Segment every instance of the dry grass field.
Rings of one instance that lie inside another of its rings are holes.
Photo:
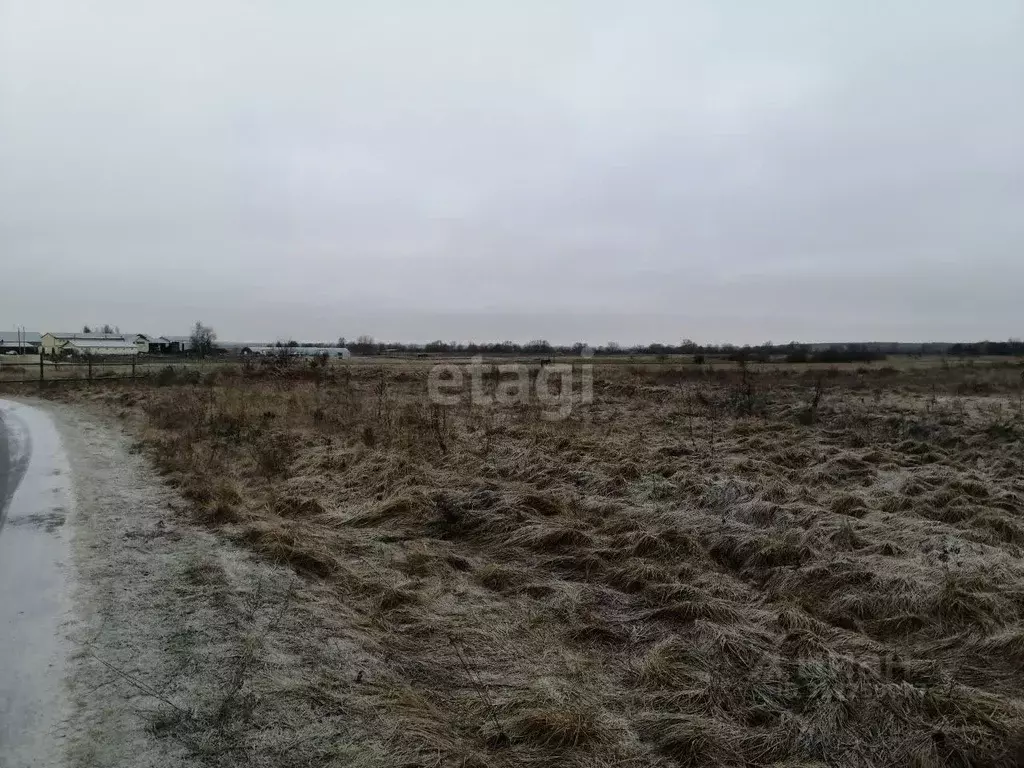
[[[553,766],[1014,766],[1024,763],[1024,398],[1019,365],[944,365],[819,369],[610,365],[594,370],[594,401],[552,421],[536,403],[499,407],[430,404],[425,365],[345,366],[316,369],[299,362],[288,366],[225,367],[190,383],[110,383],[51,390],[51,396],[113,408],[129,425],[161,471],[191,501],[194,520],[299,574],[277,617],[274,643],[248,638],[242,666],[226,668],[221,703],[215,711],[169,712],[153,726],[163,738],[182,740],[206,765]],[[194,574],[215,595],[221,580],[213,568]]]

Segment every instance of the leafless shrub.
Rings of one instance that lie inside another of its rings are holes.
[[[252,455],[261,475],[269,479],[281,476],[288,470],[297,453],[298,448],[293,438],[286,433],[275,431],[266,431],[254,438],[250,447]]]

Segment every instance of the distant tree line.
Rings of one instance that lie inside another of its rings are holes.
[[[990,341],[985,341],[974,343],[956,343],[949,346],[949,355],[970,357],[991,355],[994,356],[1003,356],[1024,355],[1024,341],[1015,338],[1007,341],[996,342]]]
[[[654,343],[637,345],[623,345],[613,341],[594,346],[582,341],[567,345],[554,345],[543,338],[520,344],[512,341],[492,342],[464,342],[436,340],[425,344],[377,341],[370,335],[360,335],[353,341],[341,336],[335,343],[286,341],[277,341],[273,347],[347,347],[354,355],[367,356],[392,355],[405,356],[427,355],[478,356],[579,356],[588,350],[595,356],[637,356],[664,358],[671,356],[692,356],[694,362],[702,363],[711,358],[742,362],[836,363],[882,361],[889,355],[946,355],[966,357],[1024,355],[1024,340],[1013,338],[1006,341],[984,341],[968,343],[932,342],[928,343],[872,342],[839,344],[790,342],[783,344],[768,342],[759,345],[699,344],[687,338],[677,344]],[[196,321],[190,333],[191,353],[205,356],[214,353],[217,336],[212,328]],[[100,327],[101,333],[119,333],[117,327],[106,324]],[[90,326],[83,326],[83,332],[90,332]]]
[[[518,356],[523,355],[553,356],[566,355],[578,356],[588,349],[596,356],[641,356],[661,358],[672,356],[692,356],[697,363],[712,358],[749,362],[833,363],[882,361],[889,355],[1024,355],[1024,342],[1014,338],[1006,342],[951,343],[939,342],[930,343],[874,342],[838,344],[811,344],[792,342],[781,344],[766,342],[760,345],[702,344],[686,339],[677,344],[656,343],[636,345],[623,345],[613,341],[593,346],[581,341],[566,345],[555,345],[543,339],[520,343],[510,341],[494,342],[464,342],[436,340],[425,344],[378,341],[365,334],[351,341],[342,336],[335,344],[347,348],[354,354],[363,356],[386,355]],[[303,344],[303,346],[331,346],[323,343]],[[283,345],[296,345],[293,340]]]

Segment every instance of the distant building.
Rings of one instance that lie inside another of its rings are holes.
[[[333,358],[347,359],[351,357],[351,353],[349,349],[342,347],[283,346],[245,346],[240,351],[242,355],[269,356],[287,356],[313,357],[324,355]]]
[[[21,354],[37,354],[40,349],[42,341],[42,337],[38,332],[14,331],[0,331],[0,354],[6,354],[10,352],[15,352]]]
[[[60,348],[59,355],[75,357],[92,357],[109,356],[128,357],[137,356],[140,352],[140,348],[135,342],[122,339],[87,339],[79,338],[67,340]]]
[[[140,354],[158,354],[167,353],[171,344],[170,340],[165,337],[159,336],[151,336],[144,334],[120,334],[125,341],[131,341],[138,349]]]
[[[42,335],[40,348],[43,354],[50,356],[82,356],[86,355],[99,356],[123,356],[150,352],[150,337],[143,334],[103,333],[69,333],[49,332]]]
[[[122,334],[121,336],[124,341],[133,343],[141,354],[146,354],[150,352],[150,337],[144,334]]]
[[[163,354],[171,352],[172,342],[166,337],[161,336],[157,337],[149,337],[148,352],[151,354]]]
[[[125,342],[125,335],[118,333],[70,333],[48,332],[42,335],[41,346],[42,352],[47,355],[60,355],[64,347],[71,341],[114,341]]]
[[[185,352],[191,349],[191,336],[166,336],[160,338],[165,338],[167,341],[167,347],[166,351],[169,353],[180,353]]]

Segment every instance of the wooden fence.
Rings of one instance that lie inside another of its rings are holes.
[[[129,358],[101,358],[91,357],[73,360],[53,360],[44,356],[10,355],[0,355],[0,384],[13,383],[86,382],[97,380],[119,380],[158,376],[169,369],[178,375],[187,370],[203,369],[203,360],[179,357],[169,358],[160,358],[133,356]]]

